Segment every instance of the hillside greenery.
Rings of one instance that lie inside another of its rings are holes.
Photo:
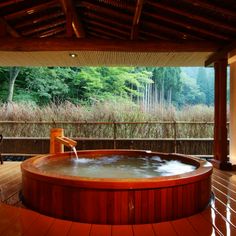
[[[163,107],[169,105],[179,108],[189,105],[203,104],[209,106],[214,105],[214,75],[212,69],[200,68],[187,68],[165,67],[89,67],[0,67],[0,103],[11,102],[26,102],[40,106],[44,106],[53,103],[57,105],[67,102],[77,105],[92,105],[106,101],[127,101],[141,106],[146,111],[150,111],[156,107]]]

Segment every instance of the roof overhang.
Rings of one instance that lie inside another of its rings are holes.
[[[15,38],[4,38],[0,40],[0,65],[5,66],[203,66],[208,57],[213,53],[221,48],[221,45],[211,42],[201,42],[203,43],[193,41],[184,43],[182,42],[175,42],[177,43],[162,41],[136,41],[106,40],[71,39],[60,38],[55,39],[37,39]],[[76,54],[76,57],[71,57],[71,53]]]

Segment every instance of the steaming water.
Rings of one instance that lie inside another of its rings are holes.
[[[83,157],[63,159],[54,159],[38,167],[41,171],[65,175],[74,176],[97,178],[148,178],[160,176],[168,176],[181,174],[189,172],[194,170],[197,168],[193,165],[187,164],[182,162],[178,160],[167,160],[163,159],[158,156],[148,157],[143,156],[133,157],[126,156],[120,155],[110,155],[112,156],[107,156],[92,158]]]

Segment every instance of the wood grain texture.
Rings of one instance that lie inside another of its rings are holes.
[[[30,159],[26,161],[22,164],[23,182],[23,189],[24,203],[29,207],[44,214],[64,219],[72,220],[86,223],[103,224],[138,224],[153,223],[171,220],[192,215],[201,211],[208,205],[211,195],[211,168],[203,161],[181,155],[153,153],[143,151],[113,150],[79,151],[78,154],[84,157],[98,157],[101,155],[118,154],[135,156],[143,155],[147,156],[158,155],[166,159],[179,159],[187,163],[191,163],[199,166],[195,171],[183,174],[184,175],[168,176],[142,179],[96,178],[87,178],[68,176],[52,175],[49,173],[42,173],[37,169],[37,165],[41,165],[45,161],[55,160],[55,155],[47,155]],[[66,153],[56,155],[57,160],[68,158]]]
[[[185,218],[184,222],[182,220],[181,227],[185,230],[179,230],[180,223],[178,223],[179,220],[163,222],[153,224],[137,225],[117,225],[111,226],[110,224],[101,226],[103,229],[96,227],[93,228],[93,234],[96,234],[96,229],[101,236],[101,231],[111,233],[112,236],[152,235],[159,236],[171,236],[184,235],[190,226],[199,235],[204,236],[217,235],[215,236],[231,235],[235,235],[235,229],[231,216],[224,213],[232,211],[227,207],[231,207],[233,211],[236,211],[236,207],[232,198],[227,197],[227,193],[235,189],[236,180],[235,179],[236,172],[227,172],[214,169],[213,180],[212,184],[215,197],[219,199],[217,204],[215,204],[216,210],[211,207],[208,207],[200,213]],[[66,227],[61,230],[61,235],[67,231],[67,236],[89,236],[91,231],[91,224],[86,224],[75,222],[59,220],[47,217],[40,220],[40,214],[36,212],[27,209],[9,206],[5,204],[0,204],[0,215],[5,217],[0,217],[0,235],[17,235],[19,236],[28,234],[25,232],[34,232],[33,235],[37,234],[38,224],[46,226],[47,232],[42,235],[47,235],[53,232],[58,232],[60,228]],[[17,171],[20,172],[19,163],[15,162],[5,162],[0,168],[0,187],[4,184],[1,180],[1,176],[10,170],[13,176]],[[217,182],[224,184],[224,188],[218,184],[216,185]],[[211,206],[217,201],[211,200]],[[43,234],[43,229],[39,231]],[[70,225],[68,232],[68,224]]]

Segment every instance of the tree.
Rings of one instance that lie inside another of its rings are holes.
[[[181,71],[180,68],[172,67],[157,67],[152,69],[152,75],[151,79],[152,79],[154,83],[148,89],[147,95],[147,99],[153,101],[150,103],[154,104],[158,103],[162,106],[167,103],[170,104],[174,103],[177,104],[179,103],[178,99],[182,84],[181,83],[181,79],[180,75]]]
[[[201,92],[203,93],[205,98],[204,99],[203,103],[209,106],[213,104],[214,102],[214,80],[212,71],[207,70],[206,68],[200,67],[199,66],[197,78],[197,83],[199,87]]]
[[[16,79],[20,71],[20,68],[18,67],[10,67],[9,72],[9,87],[7,100],[8,104],[10,101],[11,103],[13,99],[14,87]]]
[[[196,79],[189,77],[190,76],[183,72],[181,74],[182,82],[182,86],[180,100],[179,98],[180,104],[178,104],[182,106],[185,105],[195,105],[200,103],[204,103],[205,99],[205,95],[200,89],[196,82]]]

